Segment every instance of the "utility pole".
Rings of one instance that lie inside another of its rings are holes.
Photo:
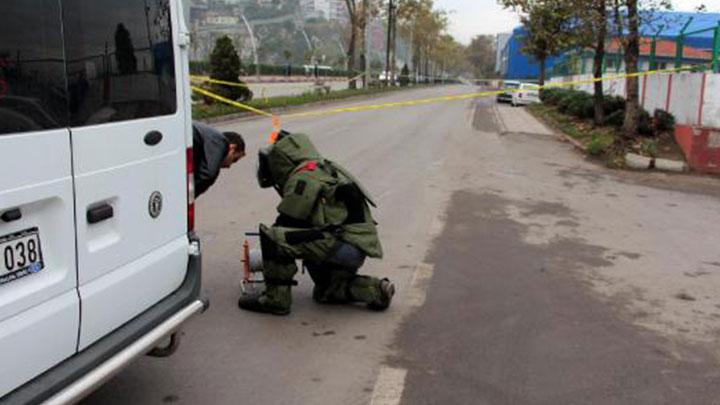
[[[394,15],[394,7],[393,0],[389,0],[388,4],[387,23],[387,38],[386,51],[385,76],[385,85],[390,86],[392,81],[391,70],[390,63],[391,65],[391,44],[393,35],[392,35],[394,20],[393,13]]]
[[[362,8],[364,24],[362,38],[363,36],[363,50],[362,61],[364,65],[364,69],[365,73],[363,80],[363,88],[368,89],[370,82],[370,41],[368,38],[369,27],[371,22],[369,14],[369,0],[362,0]]]
[[[396,38],[397,34],[397,12],[400,0],[397,0],[397,2],[394,6],[392,14],[392,21],[393,21],[391,33],[392,33],[391,46],[391,59],[390,74],[394,81],[395,75],[396,66],[395,64],[397,59],[396,56],[396,52],[397,42]]]

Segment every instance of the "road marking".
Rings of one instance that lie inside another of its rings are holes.
[[[425,302],[430,280],[433,278],[434,266],[427,263],[419,263],[416,267],[411,281],[410,288],[407,299],[408,304],[413,307],[421,307]]]
[[[399,404],[402,398],[407,372],[407,370],[403,369],[387,367],[381,367],[380,371],[376,380],[370,405],[395,405]]]

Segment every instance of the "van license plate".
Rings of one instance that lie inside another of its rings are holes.
[[[4,284],[22,277],[39,272],[44,268],[44,265],[38,228],[32,228],[17,233],[0,236],[0,284]]]

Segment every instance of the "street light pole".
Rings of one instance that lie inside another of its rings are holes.
[[[259,79],[260,73],[260,68],[259,61],[254,33],[251,26],[248,22],[244,14],[245,13],[241,13],[241,17],[250,35],[252,50],[253,48],[254,61],[255,65],[256,75]]]

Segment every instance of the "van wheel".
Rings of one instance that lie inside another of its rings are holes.
[[[147,356],[161,358],[168,357],[175,353],[179,346],[180,342],[180,332],[174,332],[169,338],[169,343],[165,346],[157,346],[147,353]]]

